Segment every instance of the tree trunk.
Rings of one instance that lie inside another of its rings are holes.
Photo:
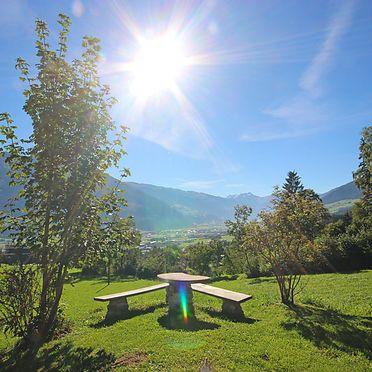
[[[110,285],[111,279],[111,272],[110,268],[111,264],[111,259],[109,256],[108,260],[107,269],[107,284]]]
[[[50,206],[51,204],[51,193],[49,190],[47,198],[47,203],[45,219],[44,226],[44,233],[42,245],[42,263],[41,261],[42,269],[42,287],[40,299],[40,317],[43,317],[43,314],[45,314],[47,306],[47,291],[49,286],[50,276],[48,269],[47,255],[49,239],[50,218],[51,210]]]
[[[287,288],[286,289],[285,278],[286,277],[276,274],[276,278],[279,286],[281,297],[282,303],[288,305],[289,303],[289,292]]]
[[[55,291],[55,296],[52,304],[50,310],[49,315],[46,320],[44,324],[41,324],[40,330],[40,334],[41,342],[43,343],[47,341],[52,337],[55,330],[57,318],[57,314],[61,297],[63,292],[63,288],[67,272],[67,267],[61,264],[59,268],[56,280]]]

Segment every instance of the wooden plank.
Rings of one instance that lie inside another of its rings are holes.
[[[108,295],[96,297],[95,296],[94,300],[99,301],[108,301],[124,297],[128,297],[137,295],[154,291],[159,290],[165,288],[169,286],[169,283],[163,283],[156,285],[137,289],[119,293]]]
[[[252,298],[252,296],[241,293],[228,290],[215,287],[203,284],[197,283],[195,284],[191,284],[191,288],[197,292],[198,292],[213,296],[221,299],[228,300],[240,303],[244,302]]]

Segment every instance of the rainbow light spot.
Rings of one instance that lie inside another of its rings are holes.
[[[178,291],[179,291],[180,302],[183,318],[186,323],[188,320],[188,311],[187,307],[188,303],[187,288],[185,283],[181,282],[179,285]]]

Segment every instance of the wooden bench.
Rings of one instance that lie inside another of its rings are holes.
[[[105,301],[109,301],[107,308],[107,313],[106,317],[117,317],[128,311],[128,306],[127,297],[129,297],[159,290],[168,287],[170,283],[164,283],[156,285],[137,289],[119,293],[114,294],[95,297],[94,300],[103,302]]]
[[[223,300],[222,308],[222,312],[228,316],[237,319],[244,319],[244,313],[240,304],[252,298],[252,296],[241,293],[236,292],[207,285],[199,283],[191,284],[192,290],[215,297],[219,298]]]

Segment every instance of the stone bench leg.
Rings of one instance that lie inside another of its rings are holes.
[[[123,316],[128,310],[128,306],[127,299],[125,296],[124,298],[114,299],[109,301],[109,303],[107,307],[107,313],[106,317],[109,318],[113,318]]]
[[[231,318],[236,319],[244,319],[244,313],[241,307],[240,303],[228,300],[223,300],[222,309],[222,313]]]

